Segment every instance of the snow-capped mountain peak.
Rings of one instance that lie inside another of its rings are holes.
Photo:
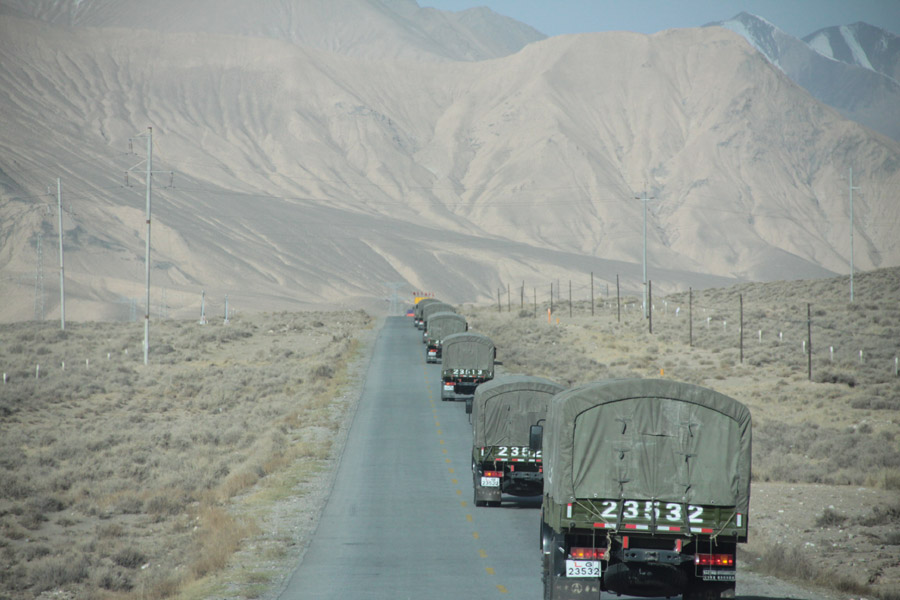
[[[815,32],[802,39],[814,50],[825,57],[847,64],[854,65],[873,71],[890,78],[896,82],[900,82],[900,37],[886,30],[861,22],[852,24],[830,27]]]

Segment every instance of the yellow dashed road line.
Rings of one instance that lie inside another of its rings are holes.
[[[440,423],[437,418],[437,412],[433,398],[431,402],[435,419],[435,424],[439,436],[443,435]],[[487,552],[483,549],[478,549],[479,558],[487,559]],[[496,574],[494,567],[485,567],[486,573],[492,576]],[[496,585],[497,590],[501,593],[508,593],[508,590],[502,585]],[[474,518],[472,514],[466,514],[465,517],[468,523],[474,523]],[[476,541],[480,538],[479,533],[475,531],[471,534]],[[448,467],[448,472],[453,475],[456,470],[452,467]],[[451,478],[452,485],[458,485],[458,479]],[[460,503],[463,508],[467,507],[468,503],[463,500]],[[462,496],[462,489],[456,489],[456,495]],[[439,445],[445,446],[445,440],[439,439]],[[442,448],[442,454],[448,454],[447,448]],[[447,458],[445,462],[451,465],[451,459]],[[429,397],[431,397],[431,392],[429,387]]]

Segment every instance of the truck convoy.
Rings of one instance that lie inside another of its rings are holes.
[[[442,356],[442,342],[445,337],[457,333],[462,333],[468,331],[468,325],[465,317],[454,312],[439,312],[430,316],[425,333],[426,353],[426,362],[431,363],[438,363]]]
[[[419,329],[423,329],[422,318],[422,313],[425,307],[432,303],[439,302],[441,301],[435,298],[425,298],[416,303],[414,311],[414,325]]]
[[[683,595],[683,600],[706,600],[735,597],[736,545],[747,540],[751,460],[751,417],[747,408],[732,398],[699,386],[665,380],[622,379],[597,382],[562,392],[552,399],[544,427],[535,424],[530,431],[530,449],[543,448],[544,488],[541,521],[541,542],[545,600],[599,598],[601,591],[646,597]]]
[[[500,506],[502,493],[519,496],[539,496],[543,489],[543,475],[541,450],[529,450],[530,426],[545,419],[551,397],[565,390],[564,386],[543,378],[524,375],[505,375],[480,385],[475,391],[471,414],[473,433],[472,461],[474,500],[475,506]]]
[[[427,324],[430,317],[435,314],[442,312],[456,312],[455,308],[448,304],[441,302],[435,302],[427,304],[422,310],[422,326],[419,328],[423,330],[423,344],[425,341],[425,331],[427,331]]]
[[[452,334],[444,338],[442,346],[442,386],[441,397],[442,401],[453,400],[471,400],[479,384],[493,379],[496,348],[489,337],[476,333],[468,332]]]

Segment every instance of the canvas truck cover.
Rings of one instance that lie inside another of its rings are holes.
[[[427,329],[430,340],[442,340],[449,335],[466,331],[467,325],[465,317],[453,312],[438,312],[430,316],[428,320]]]
[[[473,447],[498,446],[528,446],[530,427],[546,417],[550,399],[556,394],[564,391],[565,387],[547,379],[525,375],[505,375],[480,385],[475,392],[473,404]]]
[[[615,498],[737,507],[737,511],[746,514],[749,508],[751,457],[751,419],[749,411],[744,405],[718,392],[690,384],[656,379],[619,379],[592,383],[560,393],[552,399],[544,432],[545,493],[557,504],[571,503],[576,499]]]
[[[424,308],[430,304],[441,302],[441,301],[435,298],[427,298],[418,302],[415,306],[415,319],[421,319]]]
[[[441,312],[456,312],[454,308],[450,305],[442,302],[437,302],[426,305],[422,310],[422,320],[428,321],[432,315]]]
[[[475,333],[456,333],[444,338],[442,351],[443,361],[442,371],[446,371],[450,369],[467,369],[486,370],[493,373],[495,352],[495,347],[491,339],[481,334]]]

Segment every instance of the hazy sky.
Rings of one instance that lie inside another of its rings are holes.
[[[697,27],[713,21],[726,20],[743,11],[762,17],[786,32],[799,38],[825,27],[862,21],[878,26],[897,34],[900,30],[900,0],[435,0],[418,0],[420,6],[429,6],[446,10],[458,11],[477,6],[487,6],[496,12],[519,20],[550,36],[571,33],[623,30],[649,34],[668,28]]]

